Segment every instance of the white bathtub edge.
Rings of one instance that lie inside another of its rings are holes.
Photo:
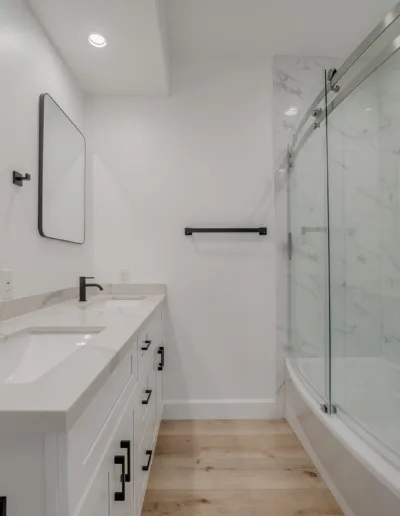
[[[331,477],[323,466],[302,428],[295,414],[291,408],[287,406],[286,415],[286,419],[298,438],[323,479],[343,512],[345,516],[355,516],[336,486]]]
[[[377,453],[359,438],[338,417],[329,417],[322,413],[319,406],[302,383],[289,361],[286,358],[286,418],[301,442],[346,516],[375,516],[379,514],[383,516],[394,516],[400,514],[400,472],[388,463]],[[296,400],[296,396],[301,397]]]

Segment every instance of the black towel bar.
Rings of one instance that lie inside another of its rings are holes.
[[[267,227],[249,228],[194,228],[187,227],[185,230],[185,235],[188,236],[193,235],[193,233],[257,233],[261,236],[262,235],[267,235]]]

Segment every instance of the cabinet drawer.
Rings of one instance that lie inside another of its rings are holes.
[[[144,375],[139,388],[139,401],[136,413],[136,437],[139,443],[141,441],[143,434],[149,420],[153,417],[153,413],[156,413],[157,407],[156,399],[157,393],[156,374],[153,368],[149,368],[146,375]],[[146,405],[142,403],[148,399],[150,399]]]
[[[155,447],[156,413],[154,409],[151,414],[146,426],[138,452],[139,458],[138,464],[140,469],[137,473],[136,491],[138,499],[139,509],[139,515],[142,508],[151,466],[154,457]]]
[[[137,347],[135,342],[133,349],[129,354],[116,368],[106,383],[97,394],[88,407],[65,437],[65,450],[67,458],[68,497],[69,507],[74,507],[90,477],[101,459],[104,449],[104,445],[108,440],[115,429],[115,423],[121,411],[120,405],[126,403],[125,397],[133,392],[137,379]]]
[[[163,319],[162,309],[160,308],[153,314],[139,335],[138,343],[139,347],[139,357],[141,358],[154,349],[154,339],[158,332],[162,324],[162,317]]]

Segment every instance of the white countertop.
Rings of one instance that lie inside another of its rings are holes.
[[[95,296],[89,299],[87,303],[80,303],[76,300],[63,303],[17,317],[0,323],[0,334],[9,335],[27,328],[80,328],[104,328],[101,332],[94,336],[89,343],[72,354],[44,375],[30,383],[0,383],[0,428],[1,432],[27,431],[31,432],[64,431],[68,430],[82,413],[98,391],[128,352],[130,339],[135,336],[155,309],[164,301],[165,295],[146,295],[139,305],[128,314],[85,309],[91,303],[111,296]]]

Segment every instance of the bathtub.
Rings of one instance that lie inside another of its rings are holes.
[[[400,367],[380,357],[348,357],[344,358],[333,358],[332,366],[333,403],[340,408],[340,418],[384,457],[400,470]],[[315,358],[302,358],[296,360],[296,366],[302,380],[311,391],[313,395],[320,403],[324,402],[317,393],[327,392],[326,380],[328,376],[325,361]]]
[[[286,418],[300,440],[346,516],[400,516],[400,470],[371,446],[362,437],[362,433],[354,431],[345,417],[327,416],[321,411],[320,404],[311,393],[313,387],[320,386],[324,379],[322,366],[311,359],[297,360],[296,365],[301,372],[297,373],[290,360],[286,358]],[[336,371],[340,371],[341,377],[340,390],[334,394],[339,398],[346,395],[347,406],[356,401],[356,396],[352,399],[348,397],[348,392],[355,392],[355,387],[363,388],[363,398],[368,402],[368,397],[380,395],[376,391],[380,381],[398,381],[394,371],[388,371],[383,364],[371,363],[370,376],[366,363],[356,364],[360,359],[346,359],[346,364],[333,364],[332,380]],[[387,400],[382,410],[390,418],[391,403],[398,403],[395,398]],[[309,386],[304,380],[302,373],[306,375],[309,381]],[[385,375],[379,380],[378,373]],[[356,371],[364,371],[357,376]],[[359,412],[366,408],[358,407]],[[380,424],[385,420],[379,417]],[[397,427],[400,435],[400,426]]]

